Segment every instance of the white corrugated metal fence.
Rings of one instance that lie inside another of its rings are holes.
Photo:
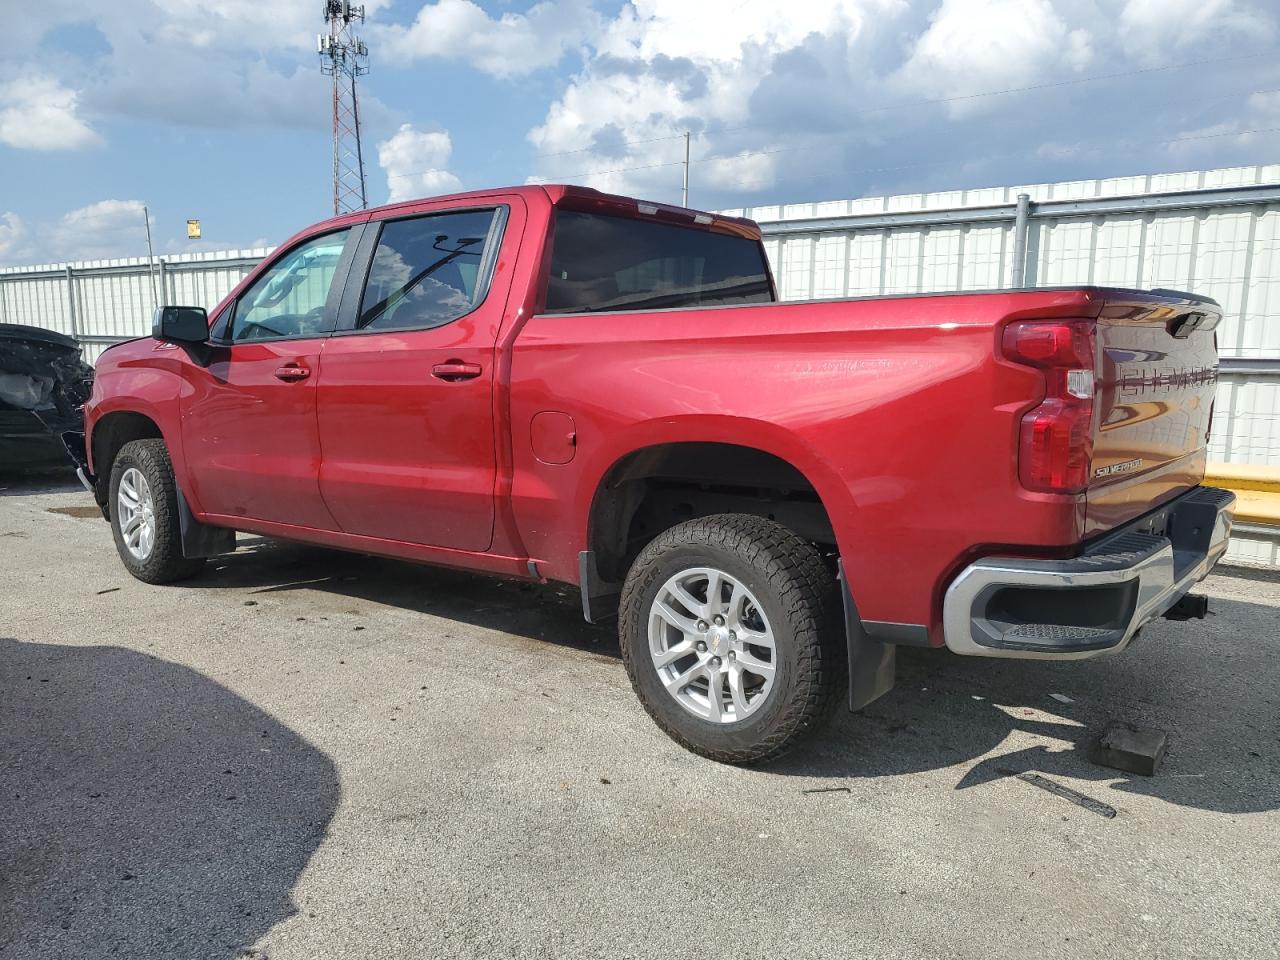
[[[1025,286],[1088,284],[1187,290],[1215,298],[1225,309],[1218,336],[1224,363],[1210,439],[1213,460],[1280,465],[1280,377],[1264,361],[1280,361],[1280,163],[1206,171],[744,208],[725,212],[758,220],[783,298],[793,300],[989,289],[1013,286],[1018,238],[1015,223],[1019,194],[1029,199],[1023,268]],[[0,322],[33,324],[69,333],[80,339],[91,362],[114,340],[145,335],[156,302],[213,307],[271,248],[162,257],[154,266],[142,258],[0,269]],[[1257,543],[1250,558],[1280,564],[1280,543]],[[1247,361],[1259,361],[1246,371],[1231,368]]]

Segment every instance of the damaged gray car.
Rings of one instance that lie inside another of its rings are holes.
[[[0,473],[22,470],[43,470],[84,465],[83,406],[92,388],[93,368],[82,360],[79,345],[71,337],[37,327],[0,323]]]

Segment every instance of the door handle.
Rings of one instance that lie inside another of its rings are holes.
[[[451,360],[446,362],[434,365],[431,370],[432,376],[447,382],[454,382],[473,379],[480,376],[482,372],[481,364],[456,360]]]
[[[310,374],[309,368],[298,364],[286,364],[274,370],[274,376],[281,381],[290,382],[296,382],[304,380],[308,378]]]

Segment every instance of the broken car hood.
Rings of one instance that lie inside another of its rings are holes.
[[[93,368],[81,359],[79,344],[71,338],[56,332],[34,327],[0,323],[0,411],[29,411],[54,435],[83,429],[82,408],[92,386]]]

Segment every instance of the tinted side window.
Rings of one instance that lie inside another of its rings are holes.
[[[476,304],[480,281],[480,268],[487,238],[496,211],[490,210],[451,213],[387,222],[383,226],[371,265],[356,325],[358,329],[382,330],[401,329],[422,329],[445,325],[469,312]]]
[[[266,271],[238,298],[232,325],[232,340],[239,342],[251,340],[319,335],[328,332],[324,309],[349,231],[344,230],[310,239],[286,254]]]
[[[769,302],[773,300],[761,245],[754,240],[666,223],[564,210],[556,213],[546,312],[572,312],[657,309],[703,305]]]

